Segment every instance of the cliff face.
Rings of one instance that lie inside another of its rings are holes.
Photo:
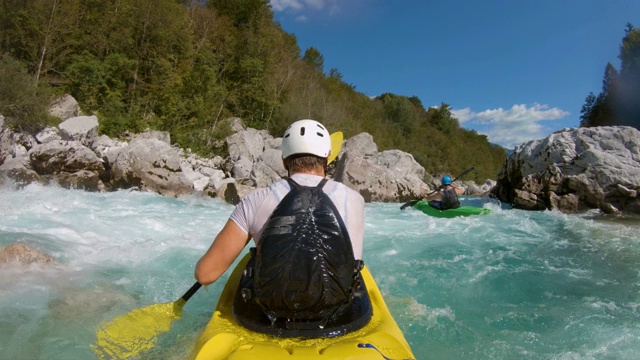
[[[535,210],[550,209],[557,209],[564,212],[578,212],[594,208],[609,213],[625,212],[630,213],[640,213],[640,199],[637,194],[640,189],[640,131],[632,127],[621,126],[566,129],[555,133],[544,139],[529,142],[518,147],[507,159],[499,174],[493,193],[502,201],[511,203],[518,208]]]

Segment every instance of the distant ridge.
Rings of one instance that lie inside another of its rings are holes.
[[[493,146],[499,147],[503,149],[504,149],[505,153],[506,151],[507,156],[514,152],[515,149],[512,149],[506,148],[498,144],[493,143],[489,143]]]

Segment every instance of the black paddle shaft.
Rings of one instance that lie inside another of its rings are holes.
[[[456,181],[457,180],[468,173],[474,170],[475,168],[476,167],[472,167],[464,171],[455,178],[454,178],[452,182]]]
[[[198,282],[197,282],[180,298],[186,302],[187,301],[199,290],[202,285]]]

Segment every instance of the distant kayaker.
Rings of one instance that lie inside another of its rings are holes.
[[[273,325],[277,319],[284,317],[288,321],[316,317],[320,328],[352,299],[361,261],[364,232],[364,199],[359,193],[338,182],[324,178],[332,146],[329,132],[322,124],[314,120],[304,119],[295,122],[286,129],[282,142],[282,160],[289,177],[278,181],[265,188],[254,190],[242,199],[210,247],[196,265],[195,274],[197,281],[205,285],[213,283],[229,268],[251,239],[257,244],[245,273],[252,277],[245,290],[242,280],[239,291],[247,302],[254,302],[262,308]]]
[[[452,184],[452,179],[449,175],[444,175],[441,180],[441,185],[439,188],[437,193],[433,195],[425,197],[424,199],[429,201],[429,205],[434,208],[441,210],[454,209],[460,206],[458,195],[463,193],[463,190],[457,187]]]

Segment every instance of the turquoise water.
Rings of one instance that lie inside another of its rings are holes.
[[[383,293],[391,311],[419,359],[636,359],[640,353],[640,221],[600,221],[589,215],[567,215],[555,212],[530,212],[508,209],[483,199],[466,198],[463,204],[490,207],[491,215],[453,219],[434,219],[414,210],[399,211],[400,204],[367,204],[364,258]],[[234,208],[218,200],[203,198],[168,199],[150,193],[124,192],[99,194],[32,185],[20,191],[6,188],[0,191],[0,247],[21,241],[56,258],[57,266],[0,266],[0,359],[95,359],[89,346],[95,339],[97,325],[138,307],[177,300],[194,282],[193,267]],[[219,282],[198,292],[185,306],[182,318],[175,322],[171,331],[161,336],[157,348],[139,357],[143,359],[187,359],[198,335],[207,323],[228,274]]]

